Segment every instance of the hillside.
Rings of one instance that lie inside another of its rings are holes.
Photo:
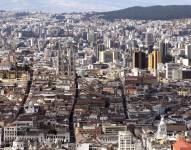
[[[168,6],[160,6],[142,7],[138,7],[138,6],[120,10],[107,12],[96,13],[93,15],[97,15],[101,16],[101,18],[108,20],[121,19],[125,19],[144,20],[165,20],[178,19],[191,18],[191,5],[172,5]]]

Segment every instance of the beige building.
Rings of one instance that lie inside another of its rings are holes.
[[[118,63],[119,61],[120,55],[118,54],[121,54],[117,51],[111,50],[107,50],[105,51],[101,51],[99,57],[99,61],[102,63]]]

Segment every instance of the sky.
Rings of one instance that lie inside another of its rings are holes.
[[[74,11],[77,12],[98,11],[105,11],[116,10],[124,8],[126,8],[134,6],[142,6],[163,5],[191,5],[191,0],[0,0],[0,9],[3,10],[23,11],[24,10],[34,11],[55,12],[70,12]]]

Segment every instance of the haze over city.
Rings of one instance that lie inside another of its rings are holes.
[[[82,11],[82,12],[93,11],[108,11],[121,9],[134,6],[142,6],[163,5],[191,5],[191,1],[189,0],[138,0],[123,0],[117,1],[119,0],[0,0],[0,9],[7,10],[21,10],[19,11],[26,10],[36,11],[55,12],[69,12],[73,11],[77,12]]]

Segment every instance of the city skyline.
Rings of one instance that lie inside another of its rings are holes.
[[[176,0],[155,0],[151,1],[145,0],[96,0],[0,0],[0,131],[0,150],[131,150],[191,150],[191,0],[184,0],[180,2]],[[130,7],[139,5],[152,7]],[[109,11],[115,9],[119,11]]]
[[[28,11],[33,11],[54,12],[70,12],[74,11],[77,12],[98,11],[108,11],[121,9],[136,6],[143,6],[164,5],[191,5],[191,1],[189,0],[184,0],[180,1],[176,0],[169,1],[163,0],[155,0],[151,1],[145,0],[131,0],[129,1],[121,0],[119,4],[119,2],[115,0],[88,0],[90,1],[84,0],[40,0],[42,1],[36,0],[32,0],[34,1],[28,0],[10,0],[8,1],[4,0],[0,0],[1,6],[0,4],[0,9],[4,10],[23,11],[30,10]]]

